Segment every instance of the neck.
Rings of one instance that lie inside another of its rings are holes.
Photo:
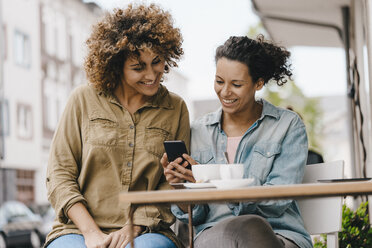
[[[143,106],[147,99],[146,95],[141,94],[129,87],[123,87],[123,85],[119,85],[115,90],[114,93],[121,105],[126,109],[132,114],[136,112],[141,106]]]
[[[254,122],[260,118],[262,111],[262,105],[257,102],[254,102],[251,108],[247,108],[247,111],[231,114],[223,112],[222,117],[222,127],[227,136],[233,137],[236,136],[242,136],[248,129],[250,127],[254,124]]]

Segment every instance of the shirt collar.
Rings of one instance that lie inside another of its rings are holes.
[[[171,100],[170,94],[166,87],[161,84],[160,85],[158,92],[145,103],[141,108],[146,107],[156,107],[168,109],[173,109],[174,107]],[[98,95],[107,97],[110,102],[121,106],[121,105],[116,98],[116,97],[109,93],[102,90],[98,90]]]
[[[222,115],[222,107],[220,107],[217,111],[213,112],[206,121],[206,125],[212,125],[219,124],[221,123]]]
[[[279,111],[277,107],[273,105],[269,102],[263,99],[259,99],[259,101],[263,104],[263,108],[262,113],[260,119],[261,120],[266,116],[270,116],[276,119],[279,119],[280,117]]]
[[[149,107],[169,109],[174,109],[174,107],[171,100],[170,94],[166,87],[161,84],[159,88],[158,93],[156,94],[152,97],[144,104],[142,108],[145,107]]]
[[[275,119],[279,119],[280,116],[277,108],[269,102],[263,99],[259,99],[258,101],[263,105],[263,108],[261,116],[258,120],[262,120],[265,116],[269,116],[275,118]],[[222,107],[220,107],[217,111],[213,112],[209,117],[206,122],[206,125],[210,125],[221,124],[222,116]]]

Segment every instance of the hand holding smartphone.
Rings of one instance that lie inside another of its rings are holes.
[[[176,140],[172,141],[164,141],[164,147],[167,154],[168,160],[170,162],[171,162],[180,157],[183,159],[181,163],[181,164],[186,161],[185,160],[182,156],[182,154],[188,154],[188,152],[185,144],[184,141],[180,140]],[[189,163],[187,167],[187,169],[191,169],[191,165]]]

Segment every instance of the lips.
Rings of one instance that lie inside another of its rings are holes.
[[[140,84],[145,86],[146,87],[151,87],[156,86],[156,88],[159,84],[162,74],[158,74],[154,80],[149,81],[148,79],[145,81],[139,81]]]
[[[237,101],[237,99],[223,99],[222,97],[222,101],[227,104],[231,104]]]
[[[140,82],[140,83],[145,85],[148,86],[154,85],[157,83],[154,81],[150,82]]]

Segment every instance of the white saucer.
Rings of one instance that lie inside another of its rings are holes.
[[[215,180],[211,180],[211,182],[216,188],[221,189],[229,189],[240,188],[249,186],[254,182],[254,178],[245,178],[241,179],[235,179]]]
[[[211,183],[184,183],[184,187],[192,189],[196,189],[209,188],[216,188],[214,187],[216,186]]]

